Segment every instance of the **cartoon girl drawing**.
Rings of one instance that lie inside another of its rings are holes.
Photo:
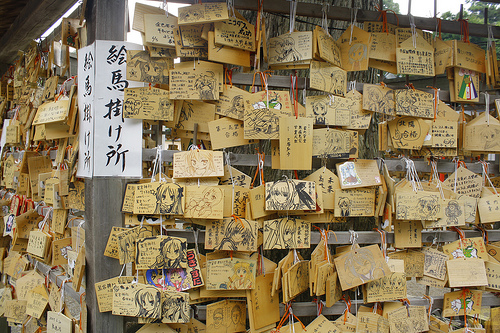
[[[213,160],[213,153],[210,151],[194,149],[188,152],[185,157],[186,161],[188,175],[194,177],[206,177],[211,176],[216,174],[216,172]]]
[[[313,113],[315,117],[315,124],[322,125],[326,125],[327,123],[326,119],[327,109],[326,103],[322,102],[323,101],[320,101],[313,103],[312,107]]]
[[[277,54],[271,57],[269,62],[280,63],[284,63],[298,61],[302,59],[301,55],[295,48],[295,40],[291,37],[278,37],[270,43],[270,49],[274,49]]]
[[[154,287],[147,287],[138,290],[134,296],[134,300],[137,311],[136,317],[149,318],[153,318],[157,319],[160,318],[160,313],[161,295],[161,291]]]
[[[191,287],[188,281],[187,277],[188,277],[185,269],[179,268],[177,269],[170,269],[166,271],[166,282],[169,286],[173,287],[178,291],[182,291],[190,289]]]
[[[229,279],[228,289],[251,289],[253,286],[254,278],[253,273],[251,268],[252,264],[245,262],[237,262],[233,267],[233,271],[234,273]]]
[[[296,247],[296,239],[297,227],[295,219],[276,219],[271,222],[265,227],[267,236],[264,243],[269,247],[273,249],[291,249]]]
[[[214,187],[207,187],[203,192],[201,198],[192,198],[185,210],[192,212],[192,216],[199,217],[209,217],[212,213],[212,209],[221,202],[222,198],[222,190],[218,188]]]
[[[197,90],[201,100],[215,100],[215,91],[216,81],[214,72],[208,71],[204,73],[199,75],[195,82],[194,86]]]
[[[362,62],[364,62],[367,58],[367,46],[364,44],[358,43],[354,43],[351,47],[348,52],[349,63],[351,64],[351,71],[358,71],[362,69]]]
[[[255,240],[252,227],[249,222],[245,219],[237,219],[239,220],[233,218],[226,227],[223,238],[217,247],[218,250],[226,250],[237,251],[239,246],[244,246],[249,247],[254,244]]]
[[[467,100],[472,100],[477,98],[478,94],[472,78],[476,76],[476,75],[475,71],[470,70],[461,68],[459,71],[459,76],[463,77],[461,86],[459,92],[458,96],[462,99]]]
[[[186,243],[176,238],[167,237],[160,242],[160,254],[156,257],[156,261],[153,267],[159,269],[163,268],[168,269],[173,269],[185,267],[187,264],[187,254]]]
[[[227,110],[227,114],[228,116],[232,116],[238,119],[243,119],[244,108],[245,108],[243,96],[241,95],[237,95],[232,98],[231,103],[231,107]]]
[[[161,183],[158,187],[156,191],[156,198],[157,202],[156,207],[154,214],[165,214],[182,215],[183,213],[182,200],[184,188],[178,184],[168,183]]]
[[[374,260],[373,255],[369,249],[359,248],[354,251],[349,252],[346,256],[343,269],[353,277],[351,279],[347,279],[346,283],[349,285],[357,285],[365,283],[372,280],[378,279],[386,275],[382,268],[377,266]]]
[[[189,322],[190,318],[190,314],[188,300],[181,294],[175,295],[175,292],[174,295],[165,297],[162,304],[162,311],[163,315],[162,322],[169,323],[185,323]]]

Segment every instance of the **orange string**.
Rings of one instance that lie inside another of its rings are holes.
[[[439,39],[442,39],[441,30],[441,24],[442,20],[440,18],[436,18],[437,22],[439,37]]]
[[[282,327],[285,321],[288,317],[290,306],[291,308],[291,304],[290,302],[287,306],[287,307],[283,316],[278,324],[278,325],[274,331],[272,332],[279,332],[281,327]]]
[[[460,23],[460,28],[462,37],[462,41],[470,44],[469,35],[469,24],[467,19],[458,19],[458,20]]]
[[[476,226],[476,228],[480,230],[482,234],[483,238],[485,242],[485,244],[489,244],[488,236],[488,232],[487,231],[484,227],[480,226]]]
[[[313,227],[319,231],[321,236],[321,239],[323,239],[325,245],[324,260],[327,261],[328,259],[328,245],[327,232],[325,229],[321,229],[318,227],[313,225]]]
[[[234,214],[232,215],[231,215],[234,219],[240,222],[243,229],[246,227],[244,225],[241,218]]]
[[[344,326],[347,320],[347,316],[349,312],[350,314],[351,308],[352,303],[349,295],[347,295],[347,300],[344,293],[341,299],[344,301],[347,307],[347,309],[344,313]]]

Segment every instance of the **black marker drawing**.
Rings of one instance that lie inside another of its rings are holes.
[[[341,210],[341,216],[344,217],[350,216],[352,203],[351,202],[349,198],[345,197],[341,197],[339,200],[338,205]]]
[[[204,19],[205,13],[201,8],[197,8],[194,6],[189,6],[184,9],[180,10],[179,11],[179,22],[196,22],[200,20]]]
[[[269,63],[285,63],[298,61],[303,58],[301,54],[296,50],[295,45],[295,39],[289,36],[283,35],[284,36],[276,37],[271,39],[269,45],[270,52]]]
[[[253,110],[245,114],[244,129],[245,134],[245,138],[253,138],[257,139],[262,138],[277,138],[279,133],[279,115],[273,109],[263,108],[261,109]]]
[[[310,224],[306,221],[290,218],[282,218],[284,219],[279,219],[264,221],[264,228],[263,232],[264,240],[264,249],[281,249],[304,248],[309,248],[310,244]]]
[[[155,197],[156,195],[156,208],[154,214],[162,214],[183,215],[183,210],[182,201],[184,194],[184,188],[178,184],[172,183],[161,183],[156,190]]]
[[[213,311],[213,313],[211,319],[212,319],[212,323],[209,327],[209,329],[213,331],[218,330],[223,328],[226,329],[225,325],[224,324],[224,309],[222,308],[218,308]]]
[[[445,209],[445,214],[447,218],[446,221],[447,225],[458,225],[459,222],[458,219],[463,213],[462,209],[460,209],[460,206],[457,200],[450,200],[447,205]]]
[[[434,196],[424,196],[419,199],[417,205],[418,212],[420,213],[422,221],[423,220],[432,220],[436,217],[440,210],[440,207],[438,198]]]
[[[162,323],[185,323],[189,322],[191,316],[190,312],[189,301],[189,294],[185,293],[177,292],[167,292],[169,291],[163,293],[162,308]]]
[[[149,318],[160,319],[160,314],[161,294],[159,289],[152,287],[146,287],[144,288],[138,289],[134,295],[134,302],[137,309],[136,317]]]
[[[250,224],[248,220],[244,219],[239,219],[232,218],[225,228],[224,232],[224,236],[221,240],[219,244],[215,245],[215,248],[219,250],[246,251],[252,251],[255,246],[256,236],[255,237],[256,232],[255,228]]]
[[[232,98],[231,102],[231,106],[226,112],[226,116],[230,117],[233,116],[237,119],[243,119],[245,107],[244,100],[242,95],[237,95]]]
[[[320,100],[321,101],[317,101],[312,104],[312,109],[315,117],[315,121],[314,123],[318,125],[325,125],[327,124],[326,117],[328,110],[325,102]]]
[[[186,267],[187,265],[187,244],[179,239],[170,237],[167,237],[161,241],[160,246],[160,254],[156,257],[156,261],[153,268],[160,269],[172,269]],[[136,256],[139,257],[139,252]]]
[[[194,87],[198,92],[201,100],[215,100],[217,95],[216,89],[218,89],[216,80],[215,73],[211,71],[207,71],[198,75],[194,83]]]
[[[152,59],[151,58],[148,51],[140,51],[138,52],[130,51],[131,56],[127,63],[127,75],[129,79],[144,82],[163,84],[168,84],[168,72],[171,66],[167,61],[166,58]]]
[[[316,206],[315,195],[316,197],[314,182],[291,180],[278,180],[278,181],[266,183],[266,210],[316,210]]]
[[[127,116],[133,115],[137,115],[139,114],[142,107],[142,101],[134,99],[135,98],[127,98],[124,102],[124,116],[129,115]]]

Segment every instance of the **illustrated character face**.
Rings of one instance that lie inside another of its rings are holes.
[[[313,113],[317,116],[325,116],[327,112],[326,105],[323,103],[317,103],[313,105]]]
[[[185,21],[192,22],[198,21],[204,17],[204,15],[203,11],[197,9],[191,8],[185,12],[184,11],[180,17],[180,18]]]
[[[219,202],[220,200],[220,193],[215,189],[208,189],[204,194],[204,199],[207,203],[208,202],[215,204]]]
[[[278,182],[273,185],[271,192],[271,195],[275,201],[279,204],[285,204],[289,200],[291,193],[290,191],[288,182]]]
[[[245,277],[246,273],[247,275],[247,269],[245,267],[241,267],[237,269],[236,272],[235,272],[238,277],[241,278]]]
[[[236,305],[235,305],[232,310],[231,315],[231,319],[234,325],[235,324],[239,324],[241,317],[241,312],[240,308]]]
[[[181,255],[182,251],[182,245],[180,241],[175,239],[173,240],[165,243],[164,247],[162,249],[162,254],[170,260],[174,260],[178,259]]]
[[[138,100],[136,100],[132,98],[129,98],[125,100],[124,104],[125,112],[131,114],[138,114],[138,112],[142,105],[142,102]]]
[[[366,56],[367,49],[365,44],[356,44],[352,46],[349,52],[349,57],[352,63],[353,62],[357,62],[363,60]]]
[[[244,104],[243,97],[239,95],[237,96],[235,96],[232,100],[232,107],[236,109],[237,110],[243,110],[244,108]]]
[[[199,170],[206,169],[208,165],[209,161],[208,158],[202,156],[201,155],[199,159],[195,158],[194,157],[191,161],[191,164],[194,169]]]
[[[292,241],[295,232],[295,228],[294,224],[295,224],[293,220],[288,220],[285,225],[283,230],[283,234],[282,236],[285,243],[288,243]]]
[[[213,316],[214,322],[214,326],[215,328],[219,328],[222,327],[223,321],[223,310],[221,309],[216,309]]]

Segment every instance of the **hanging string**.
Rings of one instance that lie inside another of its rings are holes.
[[[295,26],[296,13],[298,1],[297,0],[294,0],[290,1],[290,29],[289,33],[291,34],[294,30]]]
[[[465,260],[464,244],[466,239],[465,237],[465,233],[459,228],[454,226],[450,228],[457,232],[459,236],[459,241],[460,247],[462,251],[462,255]]]
[[[436,30],[434,38],[435,39],[436,39],[438,35],[440,37],[438,38],[442,40],[441,29],[441,25],[442,21],[441,19],[436,17],[435,20],[436,18]]]
[[[492,29],[492,25],[490,24],[488,24],[488,32],[487,49],[490,50],[488,49],[492,48],[492,43],[494,39],[494,37]]]
[[[263,170],[265,158],[265,153],[260,153],[257,148],[258,165],[257,169],[251,184],[251,188],[255,187],[254,186],[255,181],[258,175],[260,174],[260,185],[263,185],[264,183],[264,174]]]
[[[437,169],[437,163],[435,160],[431,160],[430,165],[431,163],[431,167],[432,173],[431,175],[432,179],[430,180],[435,180],[436,182],[436,186],[439,190],[441,195],[441,197],[444,201],[445,198],[444,193],[442,189],[441,182],[439,179],[439,175]]]
[[[295,75],[290,75],[291,84],[290,87],[291,93],[291,97],[293,102],[294,112],[297,120],[298,118],[298,96],[297,79],[297,75],[295,71]]]
[[[228,11],[234,19],[235,16],[236,17],[235,13],[234,4],[234,0],[226,0],[227,4]]]
[[[428,300],[429,302],[429,306],[427,316],[428,314],[428,316],[429,326],[431,322],[431,315],[433,304],[434,301],[432,297],[427,295],[423,295],[423,298]]]
[[[488,233],[486,229],[483,227],[479,225],[474,226],[479,230],[481,231],[483,239],[485,244],[488,245],[489,243],[488,237]]]
[[[39,224],[39,230],[42,231],[43,231],[48,220],[50,215],[53,210],[53,207],[50,207],[47,212],[44,218]]]
[[[413,47],[416,48],[417,46],[416,40],[417,38],[417,33],[416,26],[415,24],[413,15],[409,13],[408,15],[410,24],[410,27],[412,38]]]
[[[490,115],[489,110],[490,100],[490,96],[488,92],[482,92],[483,95],[484,93],[485,99],[485,108],[487,124],[489,127],[490,123]]]
[[[328,27],[328,21],[327,12],[328,14],[330,4],[324,1],[322,5],[322,27],[327,34],[330,35]]]
[[[386,261],[388,261],[387,250],[387,241],[386,234],[385,230],[381,230],[377,228],[372,229],[375,230],[380,234],[381,240],[381,247],[383,256]]]
[[[345,302],[346,308],[344,311],[343,316],[344,314],[344,322],[343,320],[344,326],[346,323],[348,314],[351,312],[351,307],[352,303],[349,295],[347,295],[344,294],[341,299],[342,300]],[[345,297],[347,296],[347,298]]]
[[[358,8],[351,8],[351,21],[350,32],[350,36],[349,45],[353,44],[352,43],[353,33],[354,28],[354,24],[357,23],[357,18]]]
[[[357,243],[357,242],[359,235],[354,230],[350,229],[349,231],[350,235],[350,241],[352,246],[351,247],[351,251],[354,250],[355,250],[355,246]]]
[[[419,179],[418,174],[414,165],[414,162],[410,159],[403,157],[402,156],[402,160],[406,163],[406,178],[411,184],[414,191],[416,192],[423,189]]]
[[[469,27],[468,20],[464,19],[458,19],[458,20],[460,23],[460,32],[462,37],[462,41],[470,44],[469,35]]]
[[[485,177],[488,181],[490,186],[492,187],[494,191],[496,196],[498,196],[498,193],[488,174],[488,163],[484,161],[479,161],[482,165],[482,171]]]

